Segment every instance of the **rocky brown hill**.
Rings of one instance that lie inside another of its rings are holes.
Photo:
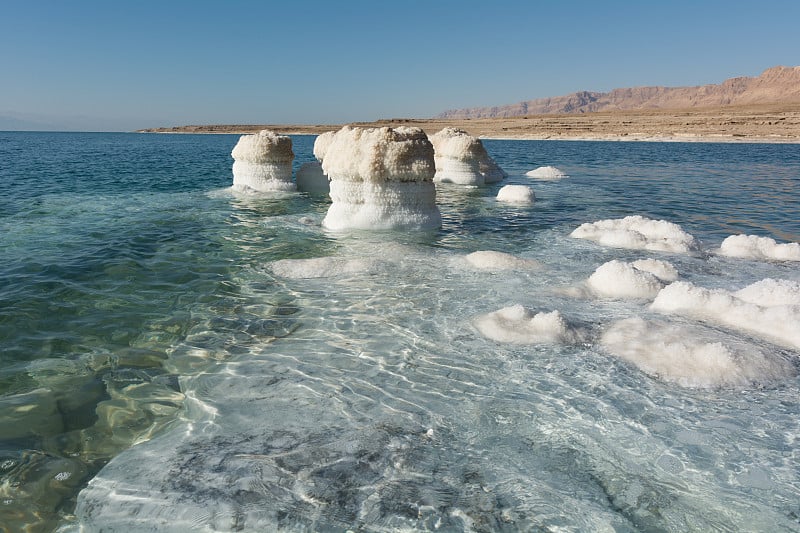
[[[687,87],[671,87],[653,86],[615,89],[607,93],[583,91],[556,97],[536,99],[509,105],[451,110],[442,113],[436,118],[449,119],[499,118],[532,115],[562,113],[586,113],[603,111],[653,109],[679,109],[720,106],[778,103],[800,103],[800,66],[792,67],[777,66],[767,69],[759,77],[735,77],[718,84]]]

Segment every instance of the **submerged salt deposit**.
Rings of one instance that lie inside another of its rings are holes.
[[[689,282],[676,281],[661,290],[651,305],[652,309],[659,312],[683,315],[727,326],[737,330],[750,333],[791,348],[800,349],[800,301],[788,305],[782,298],[775,298],[773,291],[774,284],[761,282],[756,286],[747,286],[737,293],[721,289],[709,289],[697,286]]]
[[[278,191],[290,191],[296,188],[295,184],[292,180],[292,162],[294,158],[291,138],[268,130],[262,130],[254,135],[242,135],[230,154],[234,159],[232,171],[233,175],[233,188],[237,190],[249,190],[261,192]]]
[[[501,181],[507,175],[489,155],[479,138],[470,135],[465,131],[454,128],[445,128],[430,137],[435,153],[435,164],[436,172],[433,181],[478,186]]]
[[[496,271],[501,270],[524,270],[537,269],[541,267],[541,263],[536,260],[518,257],[512,254],[496,251],[486,250],[482,250],[468,254],[465,258],[468,263],[473,267],[482,270]]]
[[[696,245],[694,237],[684,231],[679,225],[662,220],[654,220],[638,215],[634,215],[619,219],[610,219],[589,223],[582,224],[571,233],[571,237],[593,241],[605,246],[677,253],[687,253],[695,249]]]
[[[796,243],[785,243],[779,244],[773,238],[750,235],[733,235],[726,238],[722,243],[718,252],[719,254],[732,257],[762,260],[791,261],[800,261],[800,244]]]
[[[522,185],[504,185],[499,191],[497,195],[497,200],[503,202],[521,204],[532,204],[535,200],[535,194],[532,188]]]
[[[537,313],[519,304],[495,311],[478,317],[473,320],[473,324],[480,333],[490,339],[500,342],[523,344],[552,343],[565,343],[577,341],[580,337],[579,331],[569,325],[559,311],[541,312]]]
[[[661,321],[647,321],[638,317],[618,321],[610,325],[603,334],[601,340],[602,346],[611,353],[634,364],[643,371],[655,377],[687,387],[710,388],[724,386],[734,386],[743,387],[768,384],[795,376],[796,372],[792,364],[772,351],[760,348],[752,343],[701,326]]]
[[[540,180],[551,181],[556,181],[568,177],[566,173],[555,167],[551,166],[542,166],[530,171],[526,172],[526,176]]]
[[[346,126],[334,134],[321,152],[323,172],[330,177],[330,194],[332,203],[323,222],[326,228],[335,230],[350,229],[431,229],[441,227],[441,216],[435,201],[436,191],[432,180],[435,171],[433,147],[422,129],[409,127],[389,128],[355,128]]]

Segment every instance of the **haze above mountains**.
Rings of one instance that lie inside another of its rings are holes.
[[[447,110],[435,118],[448,119],[500,118],[531,115],[588,113],[602,111],[649,109],[679,109],[734,105],[774,103],[800,103],[800,66],[791,67],[777,66],[768,69],[756,77],[735,77],[718,84],[684,87],[651,86],[615,89],[609,92],[581,91],[562,96],[537,99],[506,105]]]

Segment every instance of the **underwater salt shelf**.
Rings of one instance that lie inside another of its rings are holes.
[[[235,195],[230,192],[230,149],[237,136],[66,136],[84,153],[97,143],[97,154],[137,153],[132,172],[140,172],[145,155],[169,146],[170,157],[193,164],[212,157],[203,173],[158,176],[155,169],[174,168],[160,161],[120,184],[120,161],[63,156],[90,165],[91,187],[66,191],[54,182],[46,196],[14,188],[3,230],[8,252],[3,289],[3,332],[14,360],[1,369],[0,428],[5,428],[1,520],[15,529],[75,531],[347,531],[515,531],[519,530],[632,531],[797,530],[798,472],[794,451],[800,431],[799,349],[795,341],[800,276],[793,261],[729,257],[715,252],[734,230],[753,234],[780,227],[782,242],[800,238],[799,208],[784,186],[800,175],[796,152],[782,147],[665,144],[484,141],[485,148],[508,173],[504,184],[530,185],[525,173],[536,160],[553,161],[571,170],[567,180],[536,182],[536,204],[514,206],[496,201],[500,183],[475,190],[444,183],[435,190],[443,227],[433,231],[329,232],[322,224],[331,203],[317,194]],[[296,168],[314,160],[313,138],[292,137]],[[758,188],[771,194],[747,195],[747,183],[768,156],[772,162]],[[569,235],[589,223],[598,243]],[[152,182],[175,182],[154,193]],[[730,228],[732,211],[743,227]],[[318,159],[330,157],[323,142]]]

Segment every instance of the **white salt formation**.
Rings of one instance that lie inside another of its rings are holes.
[[[547,313],[534,313],[521,305],[514,305],[476,318],[473,323],[477,330],[487,338],[500,342],[523,344],[554,343],[564,343],[576,341],[579,336],[577,332],[569,326],[564,318],[557,310]]]
[[[679,225],[662,220],[654,220],[638,215],[618,219],[603,220],[592,223],[584,223],[573,231],[570,236],[576,238],[591,240],[605,246],[679,253],[687,253],[696,248],[695,239],[683,230]]]
[[[434,147],[436,172],[433,181],[478,186],[501,181],[507,175],[489,155],[481,141],[462,130],[454,128],[446,128],[431,136],[430,140]]]
[[[647,374],[685,387],[712,388],[724,386],[736,386],[761,385],[796,375],[794,368],[789,362],[748,342],[740,341],[705,327],[647,321],[637,317],[613,323],[601,337],[601,345],[612,354],[634,364]]]
[[[302,163],[296,174],[295,180],[298,190],[303,192],[318,193],[329,193],[329,182],[328,177],[323,173],[320,161]]]
[[[528,172],[525,175],[529,177],[535,178],[540,180],[553,181],[568,177],[564,172],[553,166],[542,166]]]
[[[648,270],[647,267],[653,267],[652,270],[668,270],[667,266],[672,267],[667,262],[660,265],[654,265],[647,263],[629,263],[617,260],[612,260],[602,265],[588,278],[587,283],[592,292],[601,297],[608,298],[628,298],[653,299],[664,286],[661,279],[653,272]]]
[[[283,135],[279,135],[269,130],[263,130],[256,134],[241,136],[231,153],[234,160],[233,169],[233,188],[239,190],[252,190],[261,192],[274,191],[286,191],[295,190],[296,186],[292,180],[292,163],[294,156],[290,137]]]
[[[318,155],[315,144],[315,155],[322,158],[322,170],[330,179],[330,194],[332,203],[322,225],[332,230],[353,229],[430,229],[441,227],[441,215],[435,203],[435,187],[432,180],[435,172],[433,146],[420,128],[401,127],[397,128],[358,128],[345,126],[330,138]]]
[[[504,185],[497,194],[497,200],[502,202],[522,204],[532,204],[535,200],[535,195],[533,190],[529,187],[522,185]]]
[[[744,301],[767,307],[782,305],[789,305],[800,306],[800,282],[768,278],[752,284],[734,293],[734,296]]]
[[[477,251],[467,255],[465,258],[468,263],[475,268],[482,270],[496,271],[507,270],[523,270],[538,269],[541,265],[538,261],[531,259],[520,258],[511,254],[495,251],[483,250],[485,251]]]
[[[665,261],[653,259],[643,259],[632,262],[632,265],[639,270],[651,273],[662,281],[667,282],[677,281],[678,273],[675,267],[671,264]]]
[[[336,132],[330,131],[318,135],[314,142],[313,151],[315,158],[321,162],[324,158],[325,153],[332,142]]]
[[[722,255],[739,258],[766,260],[789,261],[800,261],[800,244],[796,243],[787,243],[779,244],[772,238],[749,235],[733,235],[726,238],[722,243],[718,253]]]
[[[661,312],[682,315],[723,325],[756,335],[779,344],[795,349],[800,349],[800,302],[791,297],[776,296],[774,288],[791,282],[778,282],[765,280],[749,286],[735,293],[720,289],[708,289],[696,286],[688,282],[675,282],[661,290],[651,305],[651,309]],[[791,293],[800,294],[800,289],[792,285]]]

